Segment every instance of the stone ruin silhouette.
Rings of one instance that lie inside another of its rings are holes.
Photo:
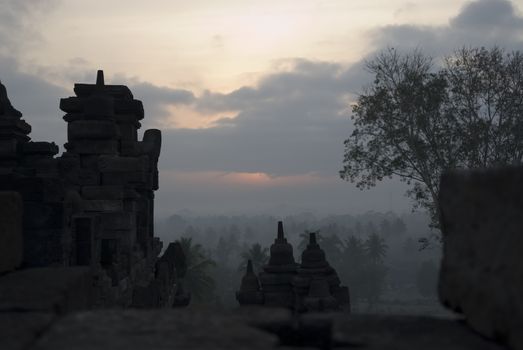
[[[180,245],[172,242],[160,257],[161,243],[153,234],[154,191],[158,189],[158,161],[161,145],[160,130],[147,130],[141,142],[136,135],[145,111],[126,86],[104,84],[103,73],[99,70],[96,84],[75,84],[75,97],[62,99],[60,105],[68,126],[68,141],[63,154],[57,158],[58,148],[54,143],[30,141],[31,127],[9,101],[5,87],[0,82],[0,346],[1,350],[138,349],[296,349],[300,348],[335,349],[347,348],[384,349],[465,349],[476,350],[523,349],[523,167],[448,172],[441,179],[439,202],[443,240],[443,258],[440,272],[439,295],[442,303],[463,316],[448,319],[417,316],[300,312],[333,309],[349,302],[348,295],[337,281],[313,235],[300,266],[293,261],[292,248],[285,240],[282,227],[271,250],[271,259],[258,279],[249,265],[237,298],[245,306],[225,315],[211,310],[172,309],[190,302],[179,282],[187,267]],[[261,308],[244,304],[263,304]]]
[[[236,297],[240,305],[259,305],[288,308],[297,312],[323,312],[341,310],[350,311],[350,305],[349,288],[340,285],[340,281],[336,271],[327,262],[325,254],[316,241],[316,233],[311,232],[309,243],[302,254],[301,264],[297,264],[294,259],[292,245],[288,243],[284,235],[283,224],[280,220],[278,224],[277,237],[270,249],[270,256],[268,264],[264,266],[259,279],[253,271],[252,262],[248,261],[246,272],[242,279],[240,289],[237,293]]]
[[[22,119],[22,114],[11,105],[5,87],[0,84],[0,191],[10,191],[9,200],[13,207],[22,208],[22,239],[3,253],[0,268],[1,273],[18,267],[29,268],[55,266],[87,266],[94,282],[92,292],[93,306],[135,306],[150,307],[176,304],[176,273],[183,274],[183,268],[176,270],[177,256],[183,260],[181,249],[172,244],[161,258],[162,243],[154,235],[154,193],[158,188],[158,162],[161,146],[161,131],[156,129],[145,130],[142,142],[137,139],[144,113],[142,102],[134,98],[128,87],[120,85],[105,85],[103,71],[98,71],[95,84],[74,84],[75,96],[61,99],[59,108],[67,113],[63,118],[67,123],[67,141],[64,153],[57,158],[58,148],[55,143],[30,141],[31,126]],[[188,296],[178,295],[178,303]]]

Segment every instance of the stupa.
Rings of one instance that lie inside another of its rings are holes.
[[[248,260],[245,276],[242,279],[240,289],[236,294],[236,298],[241,305],[250,305],[263,304],[264,300],[263,294],[260,287],[259,281],[256,275],[253,270],[252,261]]]
[[[294,296],[291,283],[293,278],[296,274],[297,265],[294,259],[292,245],[288,243],[284,235],[283,224],[280,220],[278,223],[278,232],[277,237],[270,248],[270,256],[269,263],[263,267],[263,272],[260,273],[260,280],[264,296],[264,305],[269,306],[279,306],[292,308],[294,304]]]
[[[350,301],[348,288],[340,285],[340,281],[336,272],[329,264],[326,259],[325,253],[318,244],[316,238],[316,233],[310,233],[308,246],[302,254],[302,264],[297,264],[294,259],[292,245],[288,243],[284,235],[283,226],[281,220],[278,224],[278,235],[271,247],[269,263],[263,267],[263,272],[260,273],[261,291],[256,276],[252,270],[252,265],[249,260],[246,274],[243,278],[240,289],[237,293],[237,299],[241,305],[261,304],[267,306],[286,307],[296,312],[321,311],[330,311],[339,310],[350,311]]]
[[[311,232],[309,239],[309,243],[302,254],[302,262],[297,270],[297,274],[293,279],[292,283],[295,295],[295,300],[294,309],[299,312],[310,311],[326,311],[339,309],[343,306],[349,304],[349,296],[347,287],[340,286],[340,281],[336,272],[329,264],[326,259],[325,253],[320,247],[316,239],[316,232]]]

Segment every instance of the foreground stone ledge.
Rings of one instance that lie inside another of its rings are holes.
[[[468,324],[485,336],[505,341],[514,349],[523,349],[523,239],[523,167],[513,167],[500,169],[453,172],[442,176],[440,191],[440,202],[441,222],[444,241],[443,258],[440,274],[439,292],[441,301],[453,310],[461,312],[465,315]]]
[[[326,314],[310,314],[294,319],[287,310],[251,307],[233,312],[221,313],[208,310],[189,309],[167,310],[104,310],[83,312],[67,315],[53,323],[31,343],[30,350],[70,350],[113,349],[117,350],[158,349],[352,349],[438,350],[442,349],[459,350],[500,350],[504,348],[479,336],[455,318],[435,318],[414,316]]]
[[[0,277],[0,312],[46,312],[62,314],[75,311],[90,309],[92,301],[91,293],[92,277],[88,267],[50,268],[35,268],[13,272]]]
[[[31,349],[42,350],[97,349],[127,350],[136,349],[228,349],[271,349],[277,345],[277,337],[266,332],[253,328],[241,323],[237,319],[221,316],[211,313],[169,311],[111,310],[80,313],[67,316],[60,321],[54,324],[52,328],[41,337]]]

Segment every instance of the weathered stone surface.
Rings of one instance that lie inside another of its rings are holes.
[[[90,266],[94,274],[92,281],[96,288],[97,306],[130,306],[132,290],[137,286],[159,285],[162,305],[173,304],[164,300],[172,299],[175,282],[171,277],[159,281],[155,268],[160,250],[154,236],[153,191],[157,189],[157,164],[161,143],[160,130],[146,131],[143,142],[138,140],[139,119],[143,118],[143,104],[135,100],[127,86],[105,85],[102,71],[98,71],[96,84],[80,84],[75,87],[76,96],[61,100],[61,108],[67,113],[63,118],[68,124],[68,142],[65,146],[67,152],[55,159],[58,148],[53,142],[29,142],[30,127],[10,103],[4,86],[0,84],[0,191],[16,191],[21,195],[24,206],[23,223],[24,248],[22,266],[26,268],[49,266]],[[0,248],[9,249],[9,253],[1,254],[0,259],[7,259],[18,250],[6,244]]]
[[[64,146],[67,150],[81,155],[84,154],[116,154],[118,150],[118,144],[116,140],[109,139],[109,140],[102,139],[98,140],[84,139],[67,142]]]
[[[87,212],[121,212],[123,209],[123,205],[122,201],[116,200],[84,200],[83,202],[84,210]]]
[[[68,140],[89,139],[110,139],[115,138],[119,135],[117,127],[114,121],[102,120],[80,120],[68,123]]]
[[[13,270],[21,264],[23,256],[23,238],[22,225],[23,205],[21,196],[15,192],[0,192],[0,274],[9,271]]]
[[[100,156],[99,159],[99,167],[100,171],[105,172],[123,172],[127,173],[138,172],[143,172],[147,170],[147,165],[145,157],[126,157],[104,156]]]
[[[53,321],[57,317],[51,313],[32,312],[28,313],[24,312],[0,312],[0,346],[2,350],[20,350],[27,349],[35,340]]]
[[[55,229],[63,227],[63,203],[59,202],[55,203],[45,203],[38,201],[26,201],[24,207],[25,220],[24,221],[25,229],[31,230],[36,228]]]
[[[123,212],[116,212],[114,213],[105,213],[101,215],[101,221],[103,229],[112,230],[134,230],[136,227],[136,217],[133,213]]]
[[[48,268],[38,268],[22,270],[10,273],[0,278],[0,313],[8,311],[22,311],[26,312],[31,311],[64,313],[79,310],[89,309],[91,305],[91,291],[92,279],[89,268],[82,267],[54,268],[50,267]]]
[[[5,140],[0,140],[0,159],[15,159],[18,157],[17,148],[17,141],[14,139],[9,139]]]
[[[116,185],[122,185],[134,183],[135,184],[142,183],[146,183],[148,179],[146,172],[130,172],[126,173],[118,172],[104,172],[102,175],[102,183],[104,186],[109,185],[109,186]]]
[[[58,152],[58,146],[53,142],[26,142],[28,143],[24,143],[22,147],[22,151],[26,154],[38,154],[52,156],[56,155]]]
[[[55,350],[76,349],[80,350],[97,349],[129,350],[140,349],[228,349],[270,349],[276,346],[278,342],[277,337],[266,332],[247,326],[241,318],[219,316],[214,313],[171,310],[152,311],[130,310],[118,311],[110,311],[88,312],[71,315],[56,323],[36,344],[32,349],[37,350],[51,349]]]
[[[23,264],[24,268],[33,267],[52,266],[58,266],[62,264],[64,252],[62,242],[63,231],[61,228],[49,229],[41,229],[24,230],[24,255]]]
[[[99,199],[116,200],[124,198],[124,190],[122,186],[83,186],[81,190],[82,196],[86,199]]]
[[[523,260],[521,256],[523,249],[523,167],[481,171],[467,171],[450,173],[442,177],[440,191],[440,201],[441,221],[444,243],[439,288],[440,298],[444,304],[454,310],[463,312],[468,322],[475,330],[488,337],[504,339],[515,349],[523,349]]]

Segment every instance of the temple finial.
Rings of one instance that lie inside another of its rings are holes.
[[[98,70],[97,72],[96,85],[99,86],[103,86],[104,84],[104,75],[103,70]]]
[[[249,259],[247,263],[247,271],[245,272],[249,273],[253,273],[253,270],[252,261]]]
[[[310,232],[310,239],[309,244],[313,245],[317,244],[316,237],[316,232]]]
[[[279,221],[278,224],[278,232],[277,236],[278,240],[283,240],[284,238],[283,224],[282,221]]]

